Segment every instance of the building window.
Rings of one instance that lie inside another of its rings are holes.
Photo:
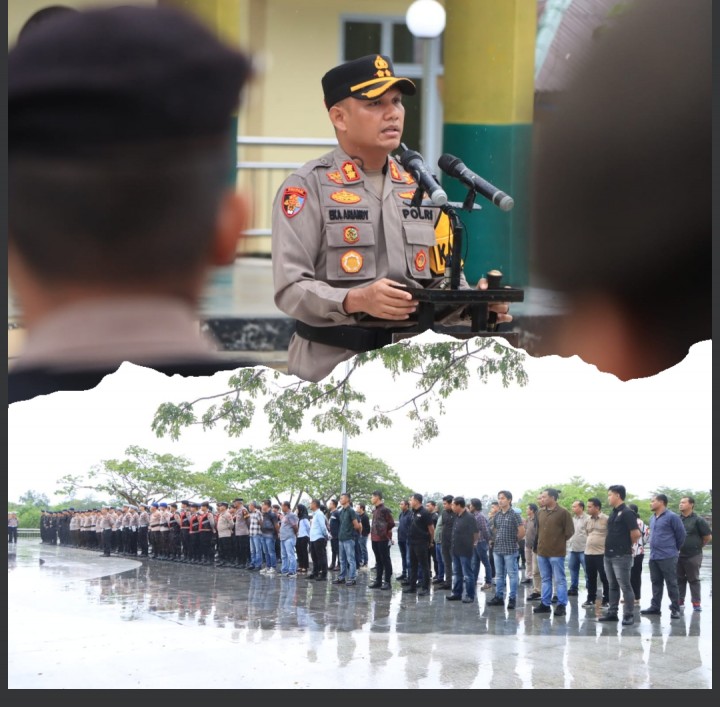
[[[341,61],[347,61],[371,54],[382,54],[391,57],[396,74],[412,79],[418,90],[414,96],[404,96],[403,100],[406,110],[403,141],[409,148],[418,150],[420,145],[421,125],[422,65],[422,44],[410,32],[403,17],[391,16],[383,17],[352,15],[341,16]],[[442,67],[437,75],[442,76]],[[442,58],[442,44],[439,52]]]

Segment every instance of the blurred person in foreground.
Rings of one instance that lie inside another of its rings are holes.
[[[711,0],[637,0],[597,41],[597,46],[572,87],[559,100],[552,118],[543,126],[534,175],[534,263],[542,284],[567,296],[569,311],[550,339],[548,353],[575,355],[622,380],[652,376],[682,361],[694,343],[711,339],[711,87]]]
[[[225,45],[188,15],[168,8],[123,6],[57,14],[23,35],[8,56],[9,235],[8,266],[10,283],[21,304],[27,335],[25,345],[9,374],[9,403],[58,390],[91,389],[124,361],[151,366],[168,374],[201,375],[238,367],[217,353],[212,342],[201,337],[196,310],[211,267],[232,263],[246,219],[246,203],[229,182],[232,165],[232,120],[251,69],[247,56]]]

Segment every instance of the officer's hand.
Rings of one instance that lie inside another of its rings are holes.
[[[363,312],[378,318],[392,320],[406,320],[417,310],[417,300],[413,299],[410,293],[398,289],[393,286],[401,284],[386,278],[382,278],[367,286],[351,289],[347,294],[343,303],[343,307],[348,314]]]
[[[497,313],[497,323],[503,323],[510,322],[514,319],[509,313],[509,303],[490,303],[487,310]],[[488,289],[488,282],[486,278],[481,278],[477,284],[477,289],[482,290]]]

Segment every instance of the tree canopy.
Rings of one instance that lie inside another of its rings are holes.
[[[445,413],[445,402],[454,392],[466,389],[474,377],[484,383],[497,376],[506,388],[512,383],[522,386],[527,385],[528,377],[523,366],[525,354],[494,338],[477,338],[420,344],[407,340],[373,351],[359,354],[349,361],[345,372],[340,375],[333,374],[318,383],[306,382],[266,368],[242,368],[232,375],[225,390],[189,401],[163,403],[157,409],[151,427],[158,437],[168,436],[177,441],[185,428],[198,425],[206,430],[222,424],[229,437],[239,437],[251,425],[260,408],[271,426],[270,441],[283,441],[300,430],[307,417],[318,432],[341,431],[354,438],[366,430],[392,426],[392,414],[403,411],[415,425],[412,443],[416,448],[439,434],[438,416]],[[369,410],[365,393],[353,382],[359,370],[376,361],[389,376],[388,389],[400,376],[415,380],[415,393],[384,409],[376,405]]]

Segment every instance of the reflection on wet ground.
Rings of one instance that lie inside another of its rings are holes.
[[[596,622],[596,610],[580,608],[584,596],[571,598],[566,618],[532,614],[532,602],[524,603],[525,585],[520,585],[517,611],[486,606],[487,591],[472,605],[446,602],[446,591],[434,591],[428,598],[402,594],[397,583],[392,592],[367,590],[370,572],[360,572],[356,587],[341,587],[300,578],[267,577],[240,570],[101,556],[88,551],[46,546],[30,540],[9,547],[9,688],[128,687],[167,687],[187,681],[213,687],[335,687],[339,684],[385,687],[634,688],[711,688],[711,560],[707,555],[703,567],[703,613],[691,612],[672,622],[668,610],[658,617],[637,617],[632,628]],[[645,576],[644,589],[649,596],[649,576]]]

